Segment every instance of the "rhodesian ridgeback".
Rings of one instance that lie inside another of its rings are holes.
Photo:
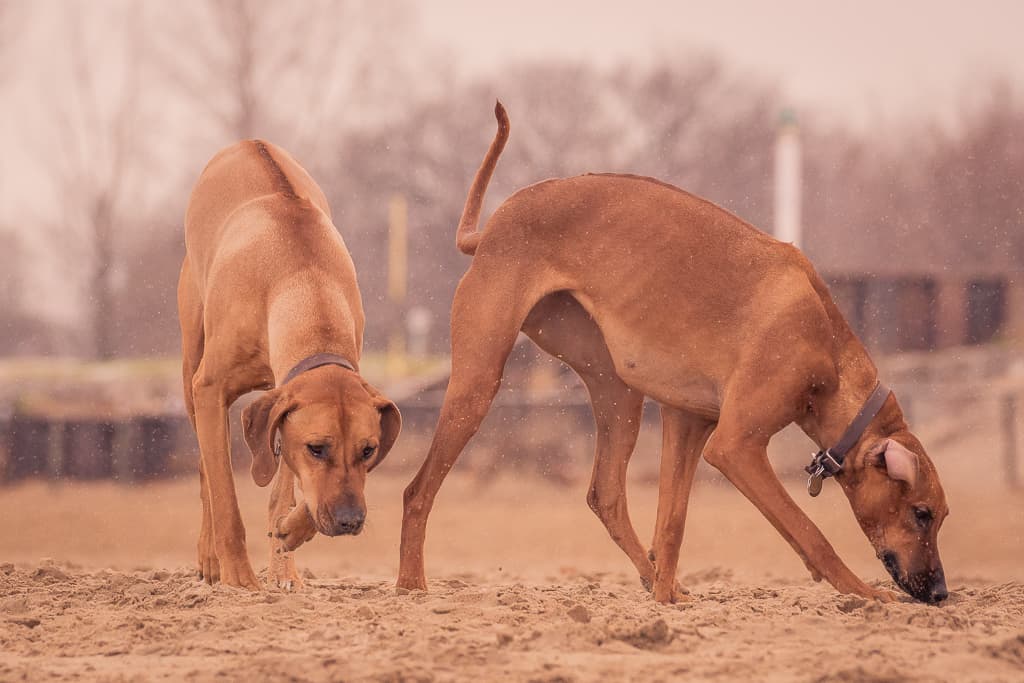
[[[497,209],[482,232],[477,230],[483,196],[510,130],[507,115],[497,104],[498,132],[472,184],[457,233],[457,247],[474,258],[458,287],[451,312],[452,372],[436,431],[426,459],[405,492],[398,586],[425,590],[423,551],[427,518],[442,481],[485,416],[501,381],[504,363],[520,330],[547,352],[569,364],[587,384],[597,428],[596,458],[587,501],[661,603],[681,598],[675,578],[690,489],[700,456],[723,473],[761,512],[798,553],[816,580],[825,579],[841,592],[888,601],[896,594],[868,586],[841,561],[826,538],[790,497],[770,466],[765,449],[771,436],[794,421],[822,448],[810,468],[812,494],[832,475],[849,499],[857,520],[897,584],[920,601],[937,602],[948,596],[935,539],[948,509],[935,468],[905,422],[898,401],[878,381],[876,367],[834,303],[823,281],[800,251],[761,232],[717,206],[660,181],[631,175],[597,174],[541,182],[516,192]],[[663,441],[657,520],[651,553],[645,552],[628,518],[625,473],[637,437],[645,395],[661,404]]]
[[[182,338],[185,405],[199,440],[202,523],[198,547],[199,575],[207,581],[258,589],[247,552],[233,479],[229,449],[228,409],[239,396],[254,390],[269,390],[243,412],[244,437],[253,457],[251,474],[259,487],[273,482],[269,513],[271,546],[270,583],[289,589],[302,586],[291,552],[317,532],[330,536],[360,533],[366,512],[363,490],[366,474],[382,461],[398,437],[402,421],[397,407],[359,376],[364,317],[353,261],[333,222],[324,194],[303,168],[282,149],[258,140],[241,142],[218,153],[206,167],[193,190],[185,220],[186,253],[179,282],[178,299]],[[294,488],[296,480],[304,500],[296,506]]]

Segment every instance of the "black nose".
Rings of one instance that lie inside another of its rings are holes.
[[[932,573],[932,583],[927,601],[932,604],[936,604],[948,598],[948,591],[945,580],[943,568],[939,568],[938,570]]]
[[[922,572],[910,576],[905,586],[901,583],[902,587],[916,599],[931,604],[937,604],[948,598],[948,593],[943,570],[940,566],[936,569]]]
[[[365,511],[356,507],[348,506],[334,508],[332,515],[333,519],[333,533],[329,535],[356,535],[361,531],[365,520]]]

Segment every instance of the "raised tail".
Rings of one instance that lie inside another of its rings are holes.
[[[500,155],[509,137],[510,125],[507,113],[500,101],[496,101],[495,114],[498,124],[498,130],[482,163],[476,174],[467,198],[456,234],[456,246],[462,252],[468,255],[474,255],[482,235],[478,230],[480,214],[485,193]]]

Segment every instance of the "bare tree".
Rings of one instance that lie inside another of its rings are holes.
[[[23,8],[16,5],[9,0],[0,0],[0,84],[8,74],[8,65],[7,58],[17,37],[17,32],[14,28],[19,24],[20,12]]]
[[[180,351],[180,337],[175,299],[176,285],[184,252],[180,215],[172,211],[155,212],[154,227],[142,240],[125,241],[118,255],[119,269],[123,274],[123,280],[131,285],[116,289],[115,327],[120,331],[115,343],[116,354],[123,356],[176,356]]]
[[[293,149],[329,149],[317,134],[318,123],[336,117],[344,82],[380,99],[381,87],[401,87],[384,76],[396,62],[376,58],[369,44],[379,39],[384,47],[401,35],[406,19],[390,17],[402,3],[319,0],[292,5],[261,0],[192,0],[165,17],[160,7],[108,1],[85,10],[76,6],[60,17],[63,53],[67,66],[63,81],[46,91],[44,109],[53,119],[38,154],[52,183],[58,214],[49,227],[63,280],[78,284],[66,289],[81,293],[89,352],[96,357],[175,352],[177,331],[172,301],[177,268],[180,264],[180,217],[188,187],[194,175],[182,162],[182,141],[153,133],[173,128],[175,116],[182,117],[187,136],[194,138],[212,130],[218,146],[233,138],[271,135]],[[180,175],[161,166],[163,159],[173,159]]]
[[[102,65],[98,43],[103,37],[88,33],[88,26],[73,12],[66,16],[67,53],[70,70],[67,89],[54,93],[55,134],[45,158],[54,160],[50,171],[55,190],[55,205],[63,209],[53,230],[53,240],[58,240],[67,262],[62,265],[65,275],[83,277],[92,353],[101,360],[115,356],[116,340],[114,307],[116,283],[114,278],[127,226],[141,222],[142,204],[139,169],[145,164],[145,137],[141,129],[142,25],[139,13],[130,7],[114,14],[114,27],[122,42],[116,60],[121,69],[118,75]]]
[[[1024,100],[1008,81],[997,79],[990,82],[981,97],[967,99],[958,130],[948,135],[933,135],[935,141],[922,160],[929,169],[928,182],[922,197],[924,205],[921,212],[932,233],[937,226],[945,226],[943,241],[951,247],[952,261],[976,269],[992,266],[1017,270],[1024,264],[1024,139],[1020,136],[1024,126]]]
[[[405,194],[409,204],[410,278],[410,304],[428,307],[436,317],[434,349],[446,348],[447,318],[453,291],[467,261],[453,246],[454,232],[469,183],[494,133],[492,101],[498,95],[509,109],[514,130],[487,195],[488,207],[494,207],[516,189],[552,176],[570,176],[592,171],[619,171],[655,175],[704,193],[752,219],[769,212],[771,154],[776,107],[773,90],[733,78],[712,60],[693,60],[647,70],[608,74],[587,65],[550,63],[521,65],[504,69],[498,78],[456,87],[411,109],[403,120],[347,136],[335,157],[343,167],[333,173],[339,177],[352,167],[360,170],[337,186],[327,188],[338,226],[346,237],[360,273],[360,284],[367,301],[383,297],[387,203],[393,193]],[[384,338],[383,324],[375,318],[368,319],[368,346]]]
[[[0,241],[4,245],[0,252],[0,354],[5,355],[16,353],[39,353],[48,349],[45,325],[26,305],[24,294],[24,265],[26,261],[26,246],[22,235],[11,226],[0,224]],[[0,90],[7,86],[9,58],[17,36],[17,29],[24,9],[7,0],[0,0]]]
[[[1024,104],[1007,82],[991,82],[982,97],[971,95],[958,124],[950,130],[924,119],[892,130],[872,130],[869,135],[818,126],[805,128],[805,217],[808,233],[807,250],[813,259],[834,268],[865,273],[884,271],[965,273],[1017,269],[1024,261],[1024,201],[1024,146],[1018,134],[1024,124]],[[888,257],[900,253],[898,261]]]
[[[286,3],[273,0],[193,0],[175,5],[166,18],[165,40],[158,42],[159,61],[174,87],[208,120],[217,147],[239,139],[266,136],[302,156],[322,147],[325,128],[338,129],[337,119],[344,114],[352,123],[379,113],[399,85],[395,77],[402,69],[395,46],[402,40],[408,26],[409,6],[401,0],[307,0],[301,3]]]
[[[657,177],[717,202],[763,230],[771,231],[772,147],[781,104],[779,94],[770,85],[737,75],[717,58],[699,54],[665,55],[661,62],[645,70],[623,70],[612,80],[627,118],[626,129],[636,131],[625,166],[636,172]]]

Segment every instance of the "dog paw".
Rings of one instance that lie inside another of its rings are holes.
[[[290,569],[278,572],[271,571],[268,578],[269,587],[275,587],[286,592],[297,592],[302,591],[305,587],[304,581],[296,570],[292,562]]]
[[[220,577],[220,564],[213,543],[212,538],[204,538],[201,536],[198,546],[198,552],[197,567],[198,579],[204,581],[208,584],[213,584],[219,581]]]
[[[417,577],[404,577],[400,575],[396,583],[396,588],[400,591],[426,591],[427,587],[425,577],[421,576]]]
[[[669,580],[659,578],[659,573],[655,551],[651,548],[646,556],[651,563],[651,579],[641,575],[641,583],[648,592],[653,593],[657,602],[664,604],[689,600],[689,591],[683,587],[674,577],[670,580],[670,585],[664,587],[660,584],[668,584]]]
[[[296,567],[293,554],[285,549],[282,543],[275,539],[271,543],[270,561],[267,581],[270,588],[277,588],[289,592],[301,591],[304,587],[304,582]]]
[[[271,571],[268,580],[270,587],[275,587],[286,592],[301,592],[305,587],[304,581],[296,570],[292,561],[290,568],[277,572]]]
[[[883,589],[872,590],[871,595],[865,596],[883,603],[891,603],[899,601],[902,597],[900,595],[892,591]]]
[[[656,584],[653,591],[653,595],[656,602],[663,604],[673,604],[681,602],[686,602],[692,599],[688,590],[681,586],[678,581],[673,580],[670,586],[666,587]]]
[[[260,584],[244,550],[240,552],[230,553],[225,552],[218,555],[220,575],[220,584],[256,591],[260,590]]]
[[[294,508],[287,514],[275,520],[274,529],[272,536],[274,540],[280,542],[282,548],[287,552],[293,551],[306,542],[312,539],[316,533],[315,525],[305,505],[302,504]]]

